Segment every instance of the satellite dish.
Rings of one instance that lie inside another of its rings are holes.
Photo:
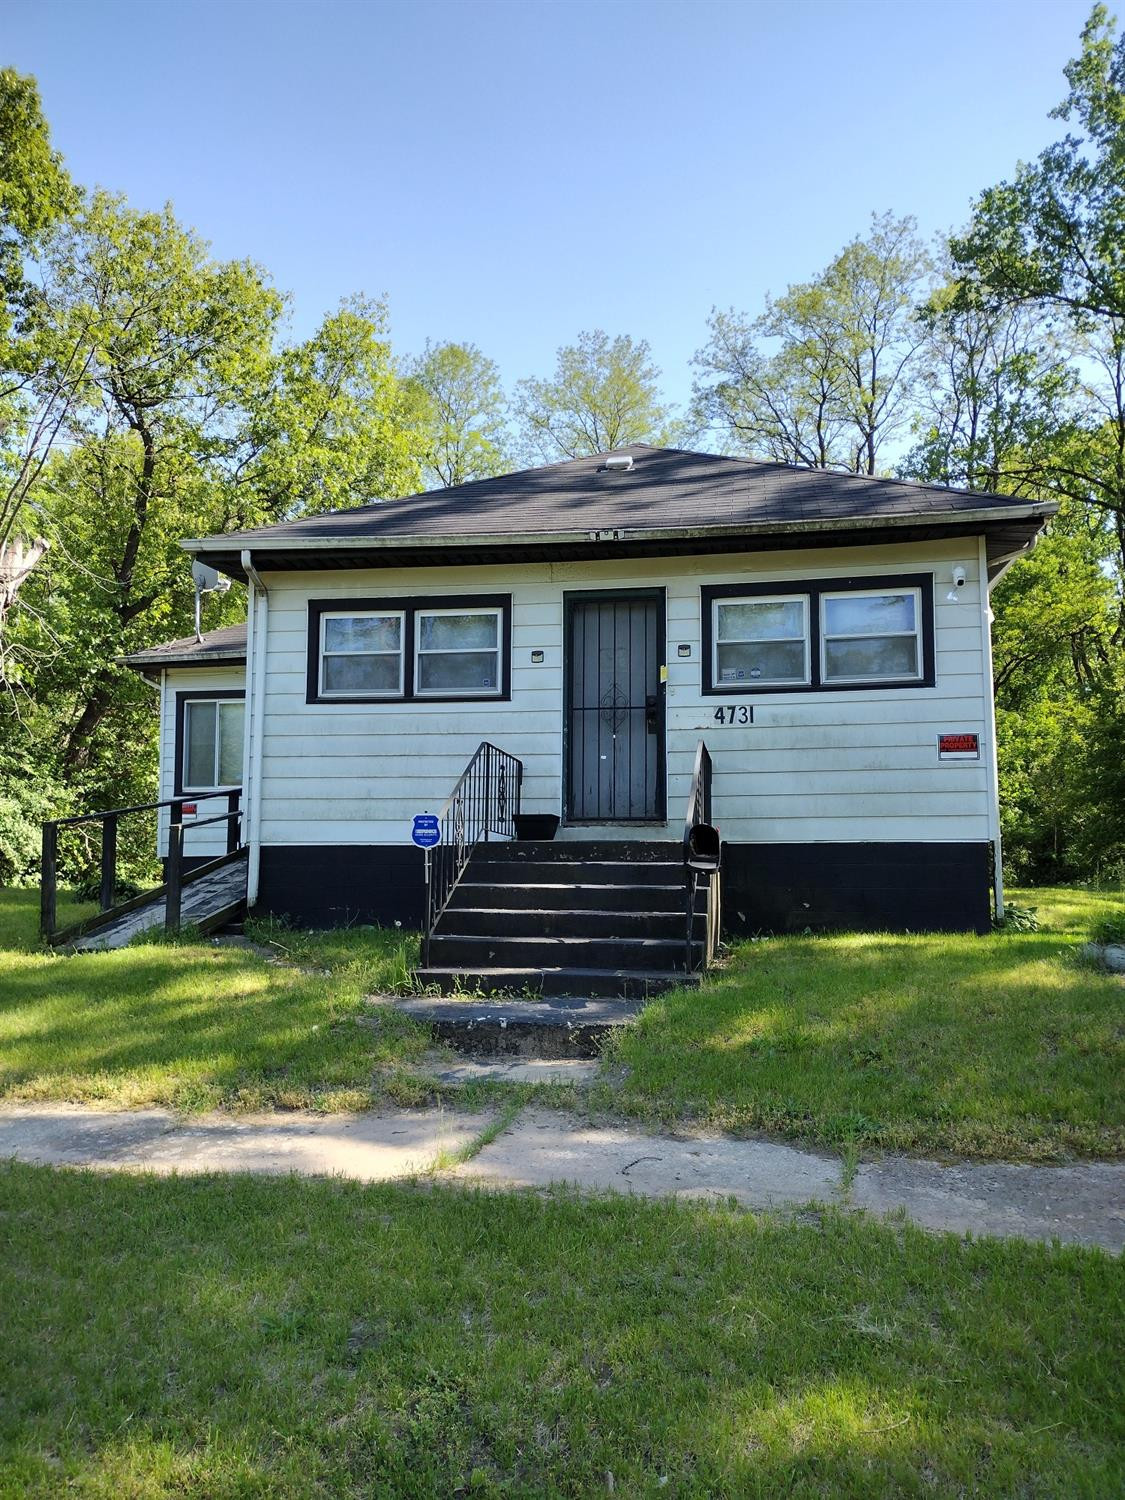
[[[198,594],[213,592],[224,593],[230,589],[230,579],[221,577],[217,570],[198,561],[193,561],[191,567],[192,576],[195,589]]]
[[[214,593],[223,594],[228,591],[231,585],[231,580],[220,575],[217,570],[197,560],[193,560],[191,570],[194,587],[194,615],[196,640],[202,640],[201,625],[201,598],[204,593]]]

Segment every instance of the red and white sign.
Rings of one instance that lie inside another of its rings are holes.
[[[949,733],[939,733],[937,738],[938,756],[939,760],[980,760],[979,734],[975,733]]]

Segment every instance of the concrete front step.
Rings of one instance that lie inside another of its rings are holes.
[[[582,996],[538,1000],[482,1001],[471,999],[410,999],[397,1002],[396,1008],[412,1018],[430,1025],[436,1037],[463,1053],[475,1056],[519,1056],[543,1059],[598,1057],[604,1037],[616,1028],[630,1024],[643,1005],[643,999],[605,998]]]
[[[436,936],[494,936],[501,933],[505,942],[509,937],[655,939],[684,941],[686,919],[684,911],[642,911],[512,908],[502,906],[462,907],[448,909],[443,916]],[[694,937],[701,942],[706,932],[706,913],[698,910],[695,918]]]
[[[430,958],[433,965],[450,967],[462,964],[486,967],[496,964],[520,967],[546,966],[608,968],[627,970],[670,970],[686,967],[684,936],[670,938],[562,936],[468,935],[448,934],[439,930],[431,939]]]
[[[491,841],[479,843],[473,851],[473,859],[478,862],[501,861],[549,861],[555,864],[595,860],[626,861],[632,864],[654,861],[661,862],[681,862],[683,846],[675,840],[633,840],[621,841],[606,839],[575,840],[561,839],[551,841]]]
[[[684,873],[682,861],[660,860],[631,861],[624,859],[602,859],[566,860],[524,857],[520,858],[494,857],[479,861],[479,850],[474,852],[467,873],[477,881],[486,880],[495,884],[534,883],[560,883],[572,878],[583,883],[634,887],[640,885],[677,885],[684,890]]]
[[[606,997],[643,1000],[676,987],[696,984],[699,976],[674,970],[650,971],[574,966],[533,966],[446,964],[433,963],[414,972],[419,986],[436,988],[442,996],[463,995],[467,998],[506,995],[560,997]]]
[[[455,887],[447,911],[452,912],[464,908],[532,908],[540,910],[598,910],[684,913],[686,893],[682,878],[672,884],[610,885],[600,882],[569,883],[559,878],[562,872],[558,870],[553,881],[533,883],[523,881],[491,880],[468,878],[483,873],[471,865],[466,877]],[[706,889],[702,884],[697,894],[697,909],[706,910]]]

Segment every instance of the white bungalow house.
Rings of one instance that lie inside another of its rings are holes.
[[[248,624],[157,647],[128,659],[161,684],[161,798],[242,784],[250,906],[314,926],[359,920],[419,926],[423,918],[424,853],[411,842],[414,816],[438,811],[483,740],[520,762],[522,811],[559,817],[555,844],[535,846],[538,861],[618,852],[624,862],[678,847],[700,740],[713,760],[711,819],[722,832],[724,925],[729,932],[839,927],[987,930],[992,902],[1002,902],[988,586],[1035,541],[1053,505],[636,444],[621,451],[270,527],[183,542],[190,555],[249,587]],[[187,852],[200,858],[223,834],[212,827],[188,836]]]

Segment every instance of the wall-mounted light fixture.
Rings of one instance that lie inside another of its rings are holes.
[[[683,643],[678,645],[677,653],[680,658],[690,658],[692,649],[690,643]]]
[[[542,649],[535,649],[531,651],[531,662],[535,665],[543,664],[546,655]]]

